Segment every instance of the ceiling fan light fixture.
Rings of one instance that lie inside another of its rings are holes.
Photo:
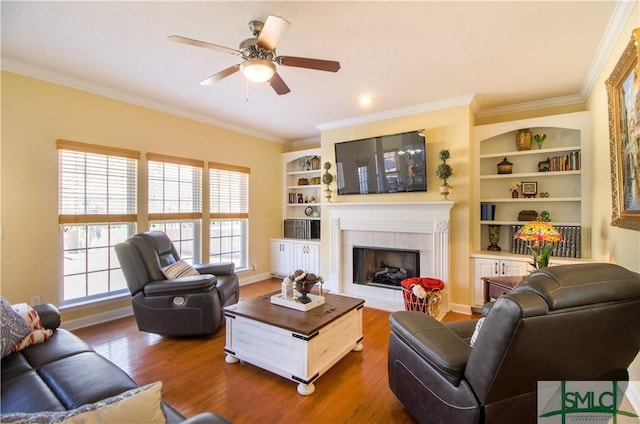
[[[241,64],[240,68],[245,77],[251,81],[256,82],[263,82],[268,81],[272,77],[275,72],[275,65],[271,61],[263,59],[249,59],[245,61]]]

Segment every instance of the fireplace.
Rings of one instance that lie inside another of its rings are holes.
[[[401,281],[406,278],[419,276],[420,272],[419,251],[413,250],[395,249],[371,247],[354,246],[352,250],[353,254],[353,284],[368,285],[397,290],[401,290]]]
[[[327,205],[330,212],[330,274],[325,280],[325,287],[332,291],[365,299],[367,306],[391,311],[404,309],[402,291],[369,284],[358,284],[354,276],[354,247],[366,247],[419,252],[419,257],[416,267],[417,276],[438,278],[445,282],[445,291],[441,311],[447,311],[449,306],[447,288],[449,284],[449,227],[450,211],[453,205],[452,201],[427,201],[421,202],[376,203],[331,203]]]

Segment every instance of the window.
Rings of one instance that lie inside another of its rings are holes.
[[[135,233],[137,216],[137,168],[140,152],[62,140],[57,140],[59,155],[59,222],[61,234],[61,247],[60,252],[61,274],[60,282],[61,304],[98,298],[124,292],[127,288],[114,251],[113,246]]]
[[[250,169],[246,168],[210,162],[209,167],[210,201],[210,253],[209,262],[214,263],[233,261],[237,268],[248,268],[248,243],[249,177]]]
[[[197,242],[202,238],[202,170],[204,166],[203,161],[147,153],[148,167],[148,196],[149,225],[152,230],[165,231],[176,247],[182,259],[190,263],[199,263],[201,256],[201,243]]]

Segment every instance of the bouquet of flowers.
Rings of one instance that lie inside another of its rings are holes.
[[[516,181],[511,183],[510,191],[512,192],[516,191],[521,187],[522,183],[520,181]]]

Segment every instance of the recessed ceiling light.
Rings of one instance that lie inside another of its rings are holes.
[[[370,105],[372,101],[370,97],[361,97],[360,100],[360,104],[363,106],[368,106]]]

